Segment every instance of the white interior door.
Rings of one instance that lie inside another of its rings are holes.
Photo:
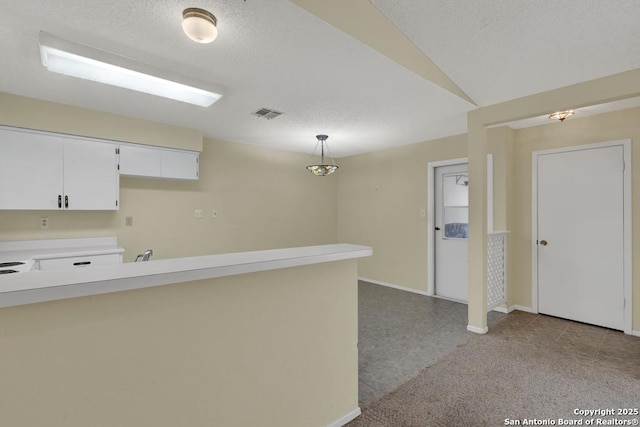
[[[537,163],[538,297],[538,311],[542,313],[596,325],[622,330],[624,325],[624,235],[623,231],[624,205],[624,155],[622,146],[604,147],[539,155]]]
[[[437,296],[467,303],[468,297],[468,174],[467,164],[456,165],[437,167],[434,172],[435,230],[434,237],[435,259],[434,292]]]

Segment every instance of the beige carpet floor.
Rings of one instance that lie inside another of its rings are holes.
[[[586,425],[588,419],[600,419],[639,420],[640,416],[617,415],[611,416],[587,416],[575,413],[576,410],[619,409],[640,409],[640,338],[610,330],[540,315],[513,312],[486,335],[473,337],[410,380],[384,396],[367,404],[360,417],[348,424],[349,427],[460,426],[507,426],[510,419],[521,423],[525,420],[551,420],[560,426],[560,420],[575,419]]]

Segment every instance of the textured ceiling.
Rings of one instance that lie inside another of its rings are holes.
[[[294,151],[310,153],[315,146],[315,134],[327,133],[332,154],[342,157],[466,132],[466,113],[476,106],[430,80],[427,76],[362,39],[349,30],[349,20],[337,27],[288,0],[203,0],[198,3],[163,0],[31,0],[18,4],[10,0],[0,0],[0,48],[4,56],[0,73],[0,91],[198,129],[210,137]],[[416,46],[478,105],[485,105],[640,67],[640,1],[584,0],[579,2],[488,0],[403,0],[349,0],[354,7],[376,7],[401,33],[385,51],[407,49],[407,42]],[[121,55],[188,77],[225,86],[225,98],[207,109],[51,73],[41,65],[38,48],[39,31]],[[181,11],[187,7],[203,7],[218,16],[219,39],[207,46],[190,41],[181,31]],[[275,120],[260,119],[250,114],[263,106],[285,112]],[[337,15],[342,3],[333,1]]]
[[[214,13],[218,18],[219,38],[209,45],[195,44],[181,32],[181,12],[194,4],[183,1],[30,0],[17,9],[14,1],[0,0],[0,47],[4,58],[0,73],[0,91],[200,129],[210,137],[310,153],[316,145],[315,134],[328,133],[331,153],[339,157],[466,132],[466,113],[472,105],[392,61],[292,3],[282,0],[252,0],[202,1],[198,5]],[[51,73],[40,64],[37,33],[41,30],[62,38],[105,50],[197,79],[224,85],[225,98],[207,109]],[[261,119],[250,114],[262,107],[271,108],[285,113],[274,120]]]
[[[640,68],[640,0],[580,0],[574,1],[540,0],[517,1],[509,0],[402,0],[371,0],[373,4],[429,57],[481,107],[633,69]]]

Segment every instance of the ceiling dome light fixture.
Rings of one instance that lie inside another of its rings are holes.
[[[312,173],[317,176],[326,176],[332,174],[339,168],[332,159],[330,164],[326,164],[324,158],[324,148],[325,142],[329,137],[326,135],[315,135],[318,141],[314,150],[311,157],[314,155],[319,143],[321,146],[321,160],[320,164],[316,164],[307,166],[306,169]],[[328,152],[328,146],[327,149]]]
[[[555,120],[559,120],[561,122],[565,120],[567,118],[575,114],[575,110],[565,110],[567,111],[556,112],[549,115],[549,119]]]
[[[214,41],[218,34],[216,17],[211,13],[203,9],[197,8],[188,8],[183,11],[183,18],[182,27],[186,35],[195,42],[202,43],[210,43]]]

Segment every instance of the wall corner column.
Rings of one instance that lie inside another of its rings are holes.
[[[487,218],[487,169],[488,137],[487,130],[483,123],[470,112],[468,116],[468,160],[469,182],[469,222],[468,257],[469,261],[468,268],[468,324],[467,329],[472,332],[483,334],[488,331],[487,322]]]

